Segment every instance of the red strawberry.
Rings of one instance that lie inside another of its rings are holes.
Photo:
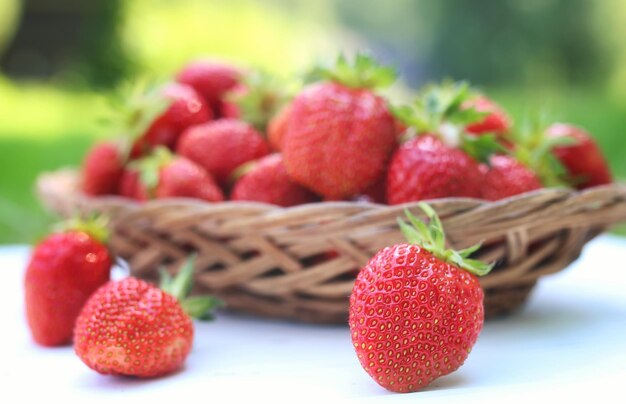
[[[546,131],[549,138],[556,139],[568,138],[572,139],[572,144],[562,145],[555,146],[552,150],[559,160],[565,167],[569,176],[573,181],[578,189],[583,189],[595,186],[612,183],[612,177],[610,169],[606,160],[600,148],[590,134],[579,128],[569,124],[558,123],[553,125]]]
[[[125,159],[120,150],[119,146],[111,142],[103,142],[93,146],[86,156],[84,160],[81,172],[81,189],[85,194],[93,196],[115,194],[122,174]]]
[[[382,387],[395,392],[410,392],[420,390],[436,379],[455,371],[463,364],[475,343],[482,328],[484,319],[483,293],[476,276],[486,274],[491,267],[478,261],[467,258],[478,246],[458,252],[446,250],[444,233],[438,218],[427,204],[422,207],[431,219],[430,229],[407,212],[415,228],[401,222],[401,227],[410,244],[400,244],[385,248],[377,253],[359,272],[350,297],[349,323],[354,347],[362,367]]]
[[[510,120],[504,110],[484,95],[480,95],[470,99],[462,104],[462,109],[474,108],[477,112],[486,114],[481,121],[470,124],[466,126],[467,132],[479,135],[485,133],[493,133],[502,134],[508,132],[511,125]]]
[[[212,176],[201,167],[193,162],[183,157],[171,155],[167,149],[161,148],[156,150],[153,155],[138,162],[140,179],[140,183],[133,193],[136,199],[142,200],[144,196],[159,198],[184,197],[200,199],[211,202],[219,202],[224,200],[224,195]]]
[[[177,151],[180,155],[188,158],[204,168],[221,184],[225,185],[236,168],[245,163],[263,157],[269,153],[269,149],[261,134],[248,124],[237,120],[226,119],[216,121],[190,128],[182,134]]]
[[[155,98],[164,97],[170,102],[166,109],[155,118],[142,136],[134,144],[131,154],[134,158],[144,155],[152,150],[155,146],[163,145],[171,149],[174,149],[181,133],[187,128],[191,126],[207,122],[213,118],[213,114],[203,98],[191,87],[182,84],[172,83],[163,88],[160,95]]]
[[[237,68],[228,64],[220,62],[208,60],[199,60],[188,63],[177,75],[177,81],[193,87],[206,101],[211,109],[215,117],[223,117],[222,112],[222,106],[224,95],[230,90],[237,86],[241,79],[242,75],[241,71]]]
[[[144,201],[149,199],[145,189],[141,184],[140,175],[138,169],[129,168],[125,168],[121,176],[117,192],[121,196],[140,201]]]
[[[109,280],[112,263],[112,259],[105,245],[106,233],[97,221],[75,223],[68,230],[50,235],[36,246],[31,256],[25,275],[25,299],[27,320],[33,339],[39,344],[45,346],[58,346],[70,343],[75,321],[88,298],[95,290]]]
[[[394,78],[392,70],[378,67],[371,59],[358,55],[353,68],[341,57],[336,71],[323,71],[328,80],[310,85],[297,95],[291,103],[291,108],[282,150],[287,171],[294,180],[328,199],[342,199],[363,191],[383,174],[391,153],[397,144],[395,122],[384,99],[373,92],[372,87],[390,84]]]
[[[231,195],[231,200],[250,201],[257,201],[287,207],[316,201],[317,197],[311,192],[305,188],[293,182],[288,176],[284,166],[281,154],[272,154],[254,162],[247,172],[235,183]]]
[[[542,188],[541,182],[534,172],[511,156],[503,155],[494,155],[490,159],[488,168],[482,180],[481,197],[488,200],[497,200],[502,199],[519,194]]]
[[[435,136],[429,135],[422,135],[411,139],[405,143],[395,152],[389,165],[387,179],[387,200],[389,204],[398,204],[415,201],[448,197],[480,197],[481,181],[482,176],[477,163],[461,150],[447,146]]]
[[[287,130],[287,125],[289,121],[289,115],[292,107],[288,104],[279,111],[269,122],[267,129],[267,138],[269,143],[273,150],[278,151],[282,150],[284,138],[285,134]]]
[[[74,334],[74,348],[76,353],[86,365],[102,374],[125,375],[141,377],[154,377],[164,375],[180,368],[190,352],[193,343],[194,329],[190,315],[198,317],[206,316],[206,312],[214,307],[218,301],[210,298],[192,297],[182,301],[191,288],[190,282],[193,271],[193,265],[190,260],[175,281],[167,277],[162,290],[144,281],[131,277],[115,282],[109,282],[96,291],[85,305],[76,322]]]

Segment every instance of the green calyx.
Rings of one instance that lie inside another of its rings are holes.
[[[480,248],[480,244],[458,251],[446,248],[446,242],[445,235],[442,224],[438,216],[431,206],[423,202],[418,205],[424,212],[429,219],[428,225],[418,219],[409,211],[405,208],[405,214],[409,220],[409,224],[398,218],[398,223],[402,232],[409,243],[418,245],[431,253],[436,257],[441,260],[463,269],[477,276],[482,276],[488,274],[493,267],[493,264],[487,264],[479,260],[468,258]]]
[[[339,55],[334,67],[317,67],[309,76],[309,81],[328,80],[339,83],[351,88],[359,88],[376,89],[388,87],[395,82],[397,75],[395,69],[387,66],[382,66],[377,62],[371,56],[363,54],[357,54],[351,64],[344,55]]]
[[[161,280],[160,287],[162,290],[176,298],[181,305],[183,309],[190,317],[202,320],[212,320],[214,310],[224,305],[223,301],[211,296],[189,296],[193,285],[193,279],[194,267],[196,256],[192,255],[187,260],[180,269],[177,275],[173,277],[163,268],[160,269]]]
[[[108,218],[102,215],[93,215],[86,218],[75,217],[71,219],[58,223],[53,229],[57,232],[77,231],[86,233],[99,242],[103,244],[107,244],[110,234],[108,227],[109,222]]]
[[[126,141],[127,145],[126,149],[129,150],[131,142],[143,135],[158,116],[164,113],[171,103],[169,99],[163,95],[163,85],[159,85],[146,79],[140,79],[135,82],[122,85],[109,100],[109,103],[111,112],[109,117],[103,121],[108,131],[122,136]]]
[[[132,162],[129,166],[130,168],[138,171],[140,180],[150,197],[154,197],[159,182],[160,172],[161,169],[171,163],[174,157],[170,150],[163,146],[157,146],[150,155],[138,160]]]
[[[558,146],[565,146],[574,144],[575,140],[571,138],[565,137],[556,138],[547,136],[547,129],[548,125],[543,123],[545,119],[535,117],[524,122],[521,129],[512,131],[508,135],[509,139],[515,144],[515,148],[512,153],[515,158],[535,173],[545,187],[569,187],[575,185],[576,180],[569,177],[566,169],[551,150]]]
[[[463,81],[454,82],[445,80],[443,83],[430,85],[418,94],[413,103],[408,106],[402,106],[393,108],[394,115],[408,126],[413,127],[419,132],[438,132],[444,123],[448,123],[459,126],[464,126],[482,120],[487,114],[476,110],[475,108],[464,106],[465,102],[477,96],[468,83]]]
[[[227,100],[234,103],[238,108],[241,115],[240,118],[254,127],[262,133],[266,132],[268,123],[271,119],[293,96],[293,95],[301,85],[294,83],[281,80],[274,76],[262,71],[255,71],[247,75],[243,83],[244,91],[232,91],[226,97]]]
[[[504,153],[506,149],[498,142],[495,134],[484,134],[480,136],[472,136],[466,133],[465,128],[469,124],[481,121],[488,114],[466,105],[466,102],[479,95],[465,81],[453,82],[447,81],[440,84],[427,86],[415,99],[411,105],[398,106],[391,108],[394,115],[408,127],[414,130],[406,132],[405,141],[414,136],[426,133],[437,136],[449,145],[460,148],[475,160],[481,162],[488,162],[490,156],[497,153]]]

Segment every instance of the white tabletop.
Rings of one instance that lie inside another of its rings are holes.
[[[19,246],[0,247],[0,266],[3,277],[0,285],[0,397],[19,397],[21,402],[31,399],[67,403],[102,401],[115,402],[188,402],[216,403],[239,402],[334,402],[357,401],[498,403],[507,402],[550,402],[567,399],[600,399],[604,402],[623,402],[621,389],[626,381],[626,239],[604,236],[588,244],[580,260],[564,271],[543,279],[533,293],[527,305],[515,315],[502,319],[488,321],[465,365],[456,372],[438,380],[421,392],[409,394],[389,393],[373,382],[361,368],[351,345],[348,327],[309,325],[223,313],[212,323],[198,324],[194,349],[182,371],[170,376],[154,380],[141,380],[98,375],[86,367],[74,354],[71,347],[49,349],[41,348],[32,343],[24,320],[22,279],[28,248]]]

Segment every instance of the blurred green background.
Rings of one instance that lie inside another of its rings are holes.
[[[471,2],[419,0],[397,0],[390,2],[367,0],[180,0],[175,2],[163,0],[1,0],[0,5],[0,243],[30,242],[44,232],[51,218],[42,209],[33,192],[34,181],[41,171],[79,164],[87,148],[96,138],[108,135],[99,122],[106,111],[106,100],[118,85],[139,76],[166,77],[190,59],[207,55],[267,69],[283,75],[298,74],[316,61],[334,59],[338,51],[369,50],[381,60],[397,67],[405,84],[415,89],[427,82],[444,78],[466,79],[487,92],[517,119],[546,110],[551,118],[581,125],[594,134],[608,157],[617,179],[626,179],[625,137],[626,109],[626,2],[619,0],[475,0]]]

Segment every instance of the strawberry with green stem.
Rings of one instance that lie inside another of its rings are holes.
[[[547,138],[552,145],[551,151],[563,166],[567,173],[567,179],[571,185],[579,189],[583,189],[600,185],[610,184],[613,181],[611,171],[607,161],[600,148],[591,135],[582,129],[573,125],[565,123],[555,123],[546,130],[546,134]]]
[[[357,54],[352,64],[341,56],[333,69],[319,69],[318,74],[323,79],[305,87],[291,102],[287,128],[282,141],[282,150],[288,174],[295,181],[330,200],[343,199],[362,192],[382,176],[392,151],[397,145],[395,123],[384,98],[378,95],[374,90],[391,84],[395,79],[395,73],[392,69],[377,65],[372,58]]]
[[[194,261],[192,257],[184,265],[174,279],[163,269],[161,288],[139,279],[132,277],[108,283],[96,291],[85,305],[76,322],[74,333],[74,349],[79,358],[89,367],[102,374],[133,376],[144,378],[161,376],[172,372],[182,367],[192,348],[194,337],[194,326],[191,318],[208,319],[212,318],[211,312],[222,304],[219,300],[208,296],[198,296],[186,297],[191,292]]]
[[[209,202],[220,202],[224,200],[224,195],[212,176],[201,167],[189,159],[172,154],[168,149],[161,147],[156,149],[151,155],[132,163],[122,185],[127,188],[122,189],[130,197],[141,201],[154,198],[166,198],[183,197],[200,199]]]
[[[477,277],[487,274],[492,266],[468,257],[479,249],[478,245],[459,251],[448,249],[441,222],[432,208],[422,202],[420,206],[430,220],[429,226],[418,220],[407,210],[406,214],[411,225],[399,220],[399,224],[408,242],[384,248],[371,258],[358,274],[350,298],[349,324],[353,343],[357,356],[363,368],[380,386],[395,392],[412,392],[422,389],[438,378],[453,372],[463,365],[482,330],[484,319],[483,293]]]
[[[213,118],[213,114],[203,98],[191,87],[180,83],[169,83],[163,86],[151,88],[147,90],[139,88],[130,99],[130,105],[126,121],[127,131],[134,140],[131,150],[131,157],[137,158],[150,153],[155,147],[164,146],[173,150],[176,146],[180,134],[189,127],[207,122]]]
[[[177,73],[176,78],[177,82],[187,85],[195,89],[205,101],[210,109],[214,117],[219,118],[223,118],[225,100],[226,94],[230,91],[237,87],[245,76],[241,69],[235,66],[225,62],[207,59],[200,59],[189,62]]]
[[[56,346],[70,344],[74,323],[87,299],[98,288],[109,281],[111,268],[114,260],[106,245],[108,237],[105,220],[101,217],[88,220],[73,220],[60,224],[59,230],[49,235],[34,247],[27,267],[24,281],[25,295],[26,317],[31,334],[36,343],[45,346]]]

